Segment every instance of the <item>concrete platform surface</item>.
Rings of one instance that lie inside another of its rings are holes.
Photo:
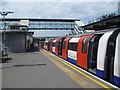
[[[92,77],[87,73],[85,73],[72,66],[71,65],[64,62],[59,58],[52,54],[44,50],[39,51],[41,52],[23,53],[11,53],[10,56],[12,59],[13,60],[9,60],[7,63],[3,63],[2,68],[2,76],[3,80],[2,85],[3,88],[109,88],[107,89],[114,88],[114,87],[100,80],[95,78],[96,77]]]
[[[3,77],[2,78],[3,84],[2,88],[79,88],[80,86],[73,80],[65,74],[62,70],[57,67],[47,58],[41,53],[39,52],[35,52],[31,53],[19,53],[15,54],[15,53],[10,54],[10,57],[13,59],[7,63],[4,63],[2,69],[2,73]]]

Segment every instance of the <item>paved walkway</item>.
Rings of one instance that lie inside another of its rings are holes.
[[[92,76],[88,73],[78,69],[69,64],[64,62],[64,61],[50,53],[44,50],[39,51],[41,52],[23,53],[11,53],[10,56],[13,59],[7,62],[9,63],[3,63],[2,67],[0,70],[2,69],[3,77],[2,75],[3,80],[2,84],[3,88],[114,88],[111,85],[102,81],[98,78]]]
[[[3,66],[3,88],[79,88],[80,86],[73,80],[65,74],[62,70],[57,67],[47,58],[41,53],[39,52],[36,52],[32,53],[23,53],[13,54],[15,53],[10,54],[10,57],[12,57],[12,61],[9,61],[9,63],[4,63]]]

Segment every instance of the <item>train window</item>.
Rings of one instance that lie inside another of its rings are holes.
[[[52,47],[54,47],[54,43],[52,43]]]
[[[82,53],[86,53],[87,51],[87,46],[89,37],[88,37],[84,38],[84,40],[82,42]]]
[[[69,43],[68,49],[70,50],[77,51],[77,45],[79,44],[75,43]]]
[[[68,49],[71,50],[73,50],[73,44],[71,43],[69,43]]]
[[[76,51],[77,51],[78,44],[77,43],[73,43],[73,50]]]
[[[52,48],[54,45],[53,44],[55,43],[52,43]]]
[[[62,41],[62,39],[58,41],[61,43]]]
[[[52,43],[52,46],[55,47],[55,43],[56,42]]]

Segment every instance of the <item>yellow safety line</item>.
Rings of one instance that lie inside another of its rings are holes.
[[[42,49],[43,53],[46,52],[51,56],[55,58],[66,65],[70,67],[84,76],[88,78],[101,86],[108,89],[108,90],[112,90],[110,88],[105,85],[101,83],[89,76],[82,72],[78,69],[77,69],[69,64],[60,59],[56,57],[44,50],[44,52]]]
[[[87,87],[86,88],[94,88],[92,85],[89,84],[89,86],[87,82],[86,83],[83,80],[82,83],[79,80],[83,78],[79,77],[77,75],[75,75],[75,73],[71,71],[70,69],[68,69],[67,67],[63,66],[63,63],[60,64],[60,62],[58,62],[58,60],[56,60],[56,59],[48,55],[47,53],[43,53],[43,52],[41,52],[42,54],[45,55],[49,60],[52,61],[56,66],[59,67],[61,70],[64,71],[70,78],[73,79],[80,87],[85,87],[85,85],[87,85]],[[69,68],[71,68],[69,67]],[[83,83],[83,84],[82,84]]]

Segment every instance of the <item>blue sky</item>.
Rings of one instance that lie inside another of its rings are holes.
[[[2,10],[8,11],[12,11],[15,13],[11,15],[9,15],[6,17],[13,18],[43,18],[41,19],[48,18],[52,18],[71,19],[79,19],[83,21],[83,23],[87,24],[88,22],[89,21],[96,18],[101,16],[101,15],[113,12],[118,10],[118,1],[112,0],[108,1],[106,0],[106,2],[102,0],[97,0],[94,2],[89,0],[89,2],[81,2],[74,0],[70,1],[72,0],[60,1],[60,0],[56,2],[56,0],[52,0],[51,2],[47,0],[46,1],[46,2],[42,0],[40,1],[34,0],[30,0],[30,3],[29,0],[25,1],[26,0],[2,0],[1,6],[2,4]],[[100,2],[95,2],[98,1]]]
[[[83,21],[85,23],[89,22],[88,21],[98,17],[104,14],[110,13],[116,11],[117,11],[118,7],[117,4],[118,6],[117,2],[11,2],[8,0],[8,2],[2,2],[2,10],[9,11],[11,11],[16,12],[14,14],[10,15],[7,16],[10,17],[18,17],[16,18],[23,17],[40,18],[70,18],[79,19]]]

